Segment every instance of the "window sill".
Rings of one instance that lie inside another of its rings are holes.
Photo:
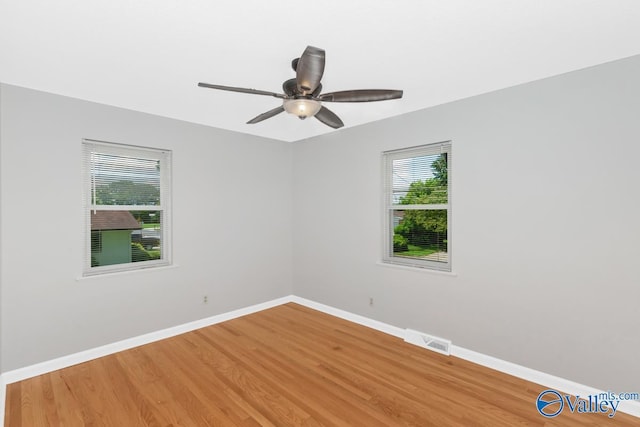
[[[426,268],[410,266],[392,263],[379,261],[376,264],[380,266],[387,267],[409,271],[432,274],[448,276],[453,277],[457,277],[458,275],[457,273]]]
[[[127,270],[108,272],[103,273],[77,277],[75,281],[81,281],[88,280],[97,279],[115,276],[119,276],[139,273],[148,272],[162,271],[177,268],[180,266],[176,264],[171,264],[173,265],[168,265],[153,267],[142,268]]]

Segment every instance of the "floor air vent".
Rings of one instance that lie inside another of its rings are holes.
[[[405,335],[404,340],[409,343],[446,355],[450,355],[451,341],[422,333],[411,329],[405,329]]]

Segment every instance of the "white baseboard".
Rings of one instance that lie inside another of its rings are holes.
[[[401,328],[330,306],[292,295],[274,300],[158,331],[44,362],[0,374],[0,420],[4,420],[6,385],[15,382],[91,360],[121,351],[243,316],[290,302],[296,303],[379,331],[403,339],[405,334],[405,329]],[[603,391],[539,371],[453,345],[451,345],[451,355],[529,381],[569,394],[583,396],[598,394]],[[640,418],[640,401],[625,401],[620,404],[617,410]]]
[[[332,315],[339,318],[374,329],[399,338],[404,338],[404,329],[397,327],[375,320],[359,315],[355,314],[333,307],[303,298],[295,296],[292,296],[291,302],[292,302]]]
[[[513,376],[528,381],[541,385],[547,388],[556,390],[576,396],[585,397],[591,395],[597,395],[604,392],[604,391],[569,380],[539,371],[500,359],[460,347],[453,345],[451,347],[451,355]],[[640,418],[640,401],[621,401],[617,411],[626,413]]]
[[[565,379],[503,360],[451,344],[451,355],[528,381],[575,396],[582,396],[595,395],[605,391],[600,390]],[[291,301],[358,324],[404,339],[405,333],[404,329],[371,319],[336,308],[299,297],[293,296]],[[640,401],[622,401],[617,410],[640,418]],[[635,389],[630,392],[640,392]]]
[[[160,340],[243,316],[277,306],[291,301],[291,295],[281,298],[224,313],[207,318],[131,338],[58,358],[22,368],[5,372],[2,376],[5,384],[9,384],[39,375],[61,369],[98,358]]]

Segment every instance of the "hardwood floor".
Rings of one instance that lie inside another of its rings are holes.
[[[535,408],[536,396],[546,388],[452,357],[443,356],[405,343],[397,338],[291,303],[9,385],[7,391],[5,427],[71,426],[342,426],[568,426],[640,426],[640,419],[621,413],[610,419],[606,415],[562,413],[554,419],[543,418]]]

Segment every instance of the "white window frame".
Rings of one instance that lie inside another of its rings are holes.
[[[84,237],[83,277],[126,271],[168,266],[172,264],[171,219],[171,166],[172,152],[168,150],[121,144],[87,139],[82,139],[83,185]],[[91,267],[91,214],[93,210],[134,211],[159,211],[161,215],[161,259],[153,260]],[[157,160],[160,166],[160,205],[97,205],[91,200],[93,181],[91,173],[91,152],[146,159]]]
[[[451,140],[435,143],[382,152],[383,182],[383,250],[382,262],[386,263],[447,272],[452,272],[452,185],[452,159]],[[447,261],[434,261],[404,257],[394,256],[393,248],[394,220],[393,215],[395,210],[447,210]],[[444,153],[447,152],[447,204],[432,204],[402,205],[393,203],[393,161],[396,160]]]

